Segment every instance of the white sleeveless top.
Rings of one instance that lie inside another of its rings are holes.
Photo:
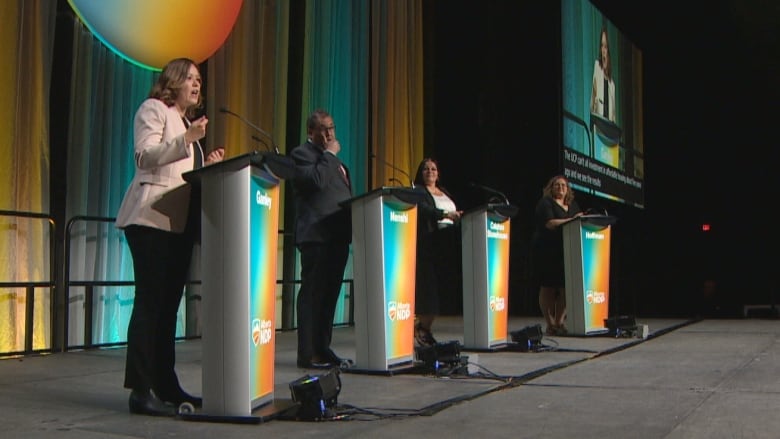
[[[457,209],[455,204],[453,200],[446,195],[447,194],[442,193],[441,195],[433,195],[434,201],[436,208],[446,211],[456,211]],[[447,218],[443,218],[438,221],[438,228],[444,228],[455,224],[451,219]]]

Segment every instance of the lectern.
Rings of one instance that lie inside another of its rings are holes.
[[[591,113],[590,118],[591,125],[594,135],[592,139],[594,143],[592,146],[591,156],[604,163],[606,163],[614,167],[620,167],[620,158],[619,153],[622,130],[617,124],[595,113]]]
[[[465,212],[461,220],[462,240],[463,296],[464,345],[468,349],[478,349],[489,350],[504,347],[507,343],[509,255],[510,243],[510,218],[516,214],[518,207],[508,204],[487,204]]]
[[[413,333],[414,329],[417,222],[417,204],[422,197],[420,193],[408,188],[382,187],[347,201],[351,208],[353,236],[353,269],[355,300],[356,369],[370,372],[385,373],[412,367],[414,359]]]
[[[610,266],[611,225],[616,221],[615,217],[603,215],[584,215],[573,219],[563,225],[563,236],[567,314],[567,324],[570,335],[590,335],[608,332],[605,322],[609,312],[609,288]]]
[[[273,400],[274,381],[276,260],[277,251],[280,179],[293,176],[294,166],[283,156],[253,152],[185,173],[183,177],[201,193],[201,270],[203,295],[202,372],[203,413],[210,416],[250,416],[253,410]]]

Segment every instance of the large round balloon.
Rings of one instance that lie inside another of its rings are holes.
[[[233,28],[242,4],[242,0],[68,0],[73,10],[94,35],[110,48],[129,61],[145,68],[159,70],[171,59],[182,57],[192,58],[197,64],[203,62],[221,47]]]

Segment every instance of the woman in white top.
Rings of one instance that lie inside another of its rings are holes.
[[[418,226],[415,297],[415,345],[420,346],[429,346],[437,344],[431,329],[435,317],[439,312],[439,288],[444,277],[453,270],[452,251],[441,251],[451,239],[448,232],[454,230],[454,226],[460,219],[463,212],[458,210],[452,196],[439,182],[438,162],[431,158],[424,158],[420,164],[415,175],[415,189],[425,195],[422,202],[418,203]]]
[[[606,27],[602,27],[600,34],[600,43],[599,58],[595,61],[593,75],[591,100],[590,105],[590,111],[603,117],[613,122],[616,122],[615,100],[615,85],[612,74],[612,70],[608,38]]]

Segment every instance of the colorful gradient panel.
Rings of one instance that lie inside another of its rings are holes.
[[[415,293],[417,212],[416,204],[409,208],[407,204],[400,204],[389,201],[383,201],[382,211],[383,221],[383,255],[385,264],[384,279],[386,299],[385,308],[385,341],[387,359],[399,358],[413,353],[414,302]]]
[[[582,223],[582,229],[583,273],[585,329],[586,333],[599,330],[605,327],[604,319],[608,318],[610,261],[611,233],[611,228],[587,223]]]
[[[188,57],[200,64],[212,55],[222,46],[232,30],[244,0],[69,0],[70,5],[79,18],[99,40],[128,61],[144,68],[159,70],[170,60],[181,57]]]
[[[508,307],[509,246],[510,219],[488,216],[486,224],[487,230],[487,261],[489,297],[488,328],[488,336],[491,343],[498,341],[506,341],[507,333]]]
[[[250,395],[253,401],[274,391],[275,311],[279,202],[279,189],[278,182],[253,175],[251,179],[250,222],[250,285],[251,292],[249,316],[250,324]]]

